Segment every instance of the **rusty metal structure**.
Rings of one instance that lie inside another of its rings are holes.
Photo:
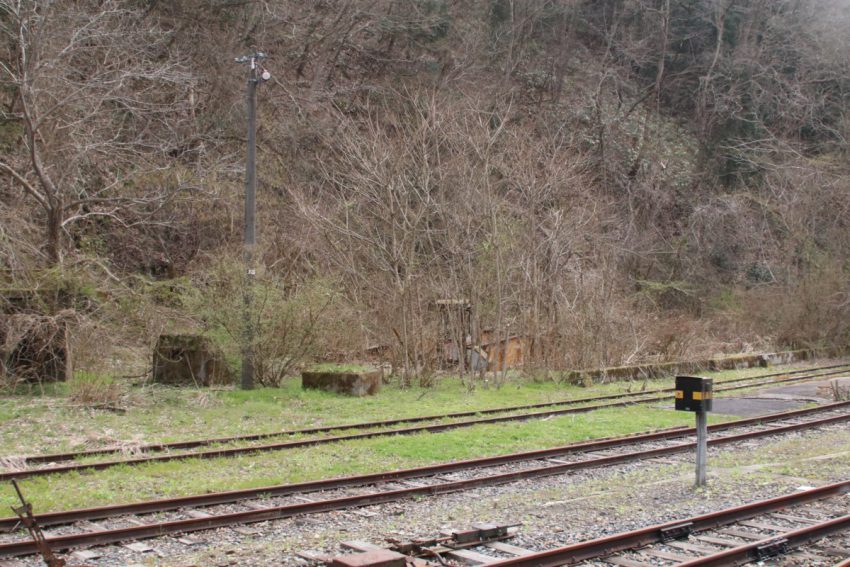
[[[438,359],[442,368],[460,367],[464,369],[469,369],[469,350],[478,340],[472,303],[465,299],[438,299],[434,304],[438,311],[439,323],[437,349]]]
[[[473,305],[466,299],[441,299],[433,303],[438,310],[439,324],[437,343],[437,354],[440,365],[443,369],[458,368],[463,371],[489,371],[516,368],[522,365],[531,345],[527,338],[519,335],[499,336],[491,329],[478,329]]]
[[[482,358],[484,369],[492,371],[499,371],[521,367],[525,361],[525,357],[530,351],[532,344],[528,338],[518,335],[513,335],[499,338],[491,331],[485,331],[481,333],[482,339],[477,351]]]
[[[64,567],[66,563],[63,559],[56,557],[47,543],[42,531],[33,514],[33,508],[31,503],[26,501],[22,493],[16,480],[13,478],[12,483],[19,499],[21,502],[21,507],[12,507],[13,512],[19,517],[21,522],[27,530],[32,538],[35,545],[42,557],[45,563],[49,567]]]
[[[471,529],[447,530],[438,536],[430,536],[401,540],[394,538],[387,538],[388,546],[380,546],[360,541],[347,541],[339,543],[341,547],[354,552],[333,557],[319,558],[327,567],[424,567],[436,564],[430,560],[443,564],[445,559],[465,561],[480,555],[467,549],[480,546],[493,546],[498,549],[498,543],[513,537],[518,524],[497,524],[479,523],[473,525]],[[310,560],[318,558],[304,556]]]

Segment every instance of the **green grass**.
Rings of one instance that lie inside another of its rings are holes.
[[[713,465],[731,470],[744,468],[748,466],[755,467],[762,473],[768,475],[781,475],[792,478],[803,478],[826,482],[832,482],[847,478],[847,471],[850,466],[850,439],[845,428],[817,432],[817,441],[813,442],[810,434],[779,439],[770,444],[749,451],[744,455],[727,454],[715,459]],[[752,474],[756,469],[746,469],[740,474]]]
[[[194,459],[132,467],[122,466],[98,472],[65,474],[24,480],[21,487],[39,512],[138,500],[143,498],[170,497],[229,489],[245,488],[409,467],[555,446],[600,437],[632,433],[651,429],[693,424],[693,415],[645,406],[601,411],[522,423],[480,426],[439,433],[379,438],[270,453],[261,453],[230,459],[202,460]],[[14,496],[10,486],[1,486],[0,491],[0,507],[13,504]]]
[[[265,388],[249,391],[180,389],[152,386],[131,389],[126,413],[96,410],[69,399],[68,384],[47,385],[44,395],[30,389],[0,397],[0,455],[16,455],[88,449],[124,443],[149,443],[211,437],[222,437],[274,432],[289,429],[370,421],[549,402],[629,391],[640,391],[645,382],[620,382],[588,388],[545,381],[511,381],[499,388],[478,387],[470,393],[457,378],[442,378],[431,388],[384,386],[377,396],[355,398],[314,390],[302,390],[299,378],[289,380],[280,388]],[[752,369],[708,374],[719,382],[737,377],[765,373],[764,369]],[[646,390],[672,386],[671,380],[646,381]]]
[[[672,386],[670,379],[597,385],[590,388],[530,380],[509,382],[500,388],[478,388],[469,392],[457,378],[443,378],[432,388],[386,386],[374,397],[355,398],[314,390],[302,390],[298,379],[289,380],[280,388],[247,391],[179,389],[157,387],[133,388],[129,394],[130,403],[125,414],[95,410],[69,400],[67,385],[50,386],[43,395],[21,392],[0,398],[0,455],[43,453],[133,442],[139,443],[250,434],[321,425],[332,425],[548,402]],[[561,445],[583,440],[693,423],[693,415],[648,404],[526,422],[478,426],[440,433],[378,438],[228,459],[181,461],[25,480],[22,486],[38,512],[265,485],[385,470]],[[732,378],[765,373],[763,369],[709,373],[718,383]],[[14,503],[7,485],[0,488],[0,505]]]

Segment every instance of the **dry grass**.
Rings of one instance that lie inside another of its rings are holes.
[[[9,456],[0,457],[0,469],[8,471],[17,471],[27,469],[26,459],[22,456],[17,456],[11,455]]]
[[[830,382],[830,391],[832,398],[835,402],[846,401],[850,401],[850,386],[844,386],[836,380]]]
[[[83,372],[78,372],[68,384],[69,397],[73,402],[87,406],[118,409],[122,407],[123,402],[127,394],[127,388],[110,377],[105,375]]]

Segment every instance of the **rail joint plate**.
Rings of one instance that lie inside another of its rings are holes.
[[[665,543],[671,541],[681,539],[686,539],[691,534],[693,527],[693,522],[687,522],[660,529],[660,540]]]
[[[784,538],[780,538],[756,547],[756,555],[758,560],[764,560],[787,552],[788,548],[788,540]]]

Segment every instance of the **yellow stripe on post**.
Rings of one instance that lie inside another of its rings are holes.
[[[675,398],[678,399],[684,399],[684,392],[681,390],[676,390],[675,393]]]
[[[698,391],[694,391],[693,394],[693,399],[695,400],[699,400],[708,399],[712,398],[712,392],[705,392],[705,393]]]

